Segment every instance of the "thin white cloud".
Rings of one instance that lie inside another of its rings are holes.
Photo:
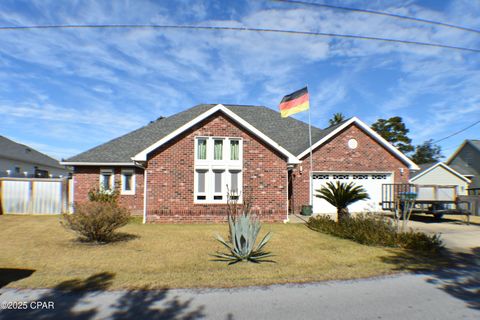
[[[399,114],[409,119],[414,137],[421,139],[445,132],[454,121],[463,121],[478,114],[478,62],[468,54],[440,49],[366,41],[244,32],[140,29],[126,30],[83,30],[39,30],[2,32],[2,45],[0,49],[0,114],[10,121],[37,118],[47,122],[51,132],[64,133],[60,128],[68,124],[81,132],[98,130],[100,140],[139,126],[161,115],[169,115],[198,102],[221,102],[263,104],[275,108],[281,96],[308,82],[315,103],[322,108],[313,114],[315,122],[322,125],[333,112],[342,111],[348,115],[361,111],[369,118]],[[377,16],[247,1],[244,6],[206,1],[182,1],[176,12],[170,2],[122,1],[108,2],[96,1],[62,2],[34,1],[36,14],[0,9],[0,24],[23,25],[47,23],[136,23],[226,25],[358,34],[451,44],[471,47],[480,46],[477,36],[445,28]],[[474,26],[479,24],[480,6],[469,1],[454,1],[442,12],[426,8],[413,1],[367,2],[369,8]],[[389,72],[396,79],[375,85],[373,78]],[[461,117],[449,120],[457,108],[462,108]],[[369,111],[357,109],[360,104],[369,104]],[[418,106],[419,101],[432,101],[429,106]],[[434,129],[422,130],[425,121]],[[424,115],[416,114],[418,108],[424,109]],[[23,95],[14,95],[20,88]],[[352,1],[352,6],[361,6]]]

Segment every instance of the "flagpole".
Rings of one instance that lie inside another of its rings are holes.
[[[310,182],[310,206],[313,206],[313,167],[312,148],[312,144],[311,125],[311,105],[309,102],[309,111],[308,115],[309,123],[309,140],[310,152],[309,150],[310,156],[310,178],[309,176]]]

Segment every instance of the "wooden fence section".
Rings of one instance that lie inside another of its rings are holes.
[[[458,196],[459,204],[461,208],[467,210],[473,214],[479,216],[480,214],[480,195],[468,195],[466,196]]]
[[[69,191],[71,188],[71,179],[54,179],[32,178],[0,178],[0,214],[59,214],[67,212],[71,212],[71,204],[73,200]]]

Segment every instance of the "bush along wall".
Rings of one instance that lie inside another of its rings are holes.
[[[443,243],[438,234],[430,235],[420,232],[411,230],[406,232],[399,231],[393,222],[382,217],[370,214],[360,214],[345,219],[340,222],[335,222],[330,216],[322,215],[310,218],[307,225],[310,229],[342,238],[352,240],[358,243],[371,246],[396,247],[418,251],[432,252],[437,251],[443,247]]]

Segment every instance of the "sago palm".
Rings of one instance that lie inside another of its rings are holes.
[[[319,193],[314,196],[325,200],[335,207],[336,207],[338,220],[339,222],[343,220],[349,216],[348,206],[358,201],[362,200],[371,199],[365,189],[361,186],[355,186],[354,182],[346,183],[337,181],[336,184],[331,182],[327,182],[326,186],[320,189],[316,190]]]

